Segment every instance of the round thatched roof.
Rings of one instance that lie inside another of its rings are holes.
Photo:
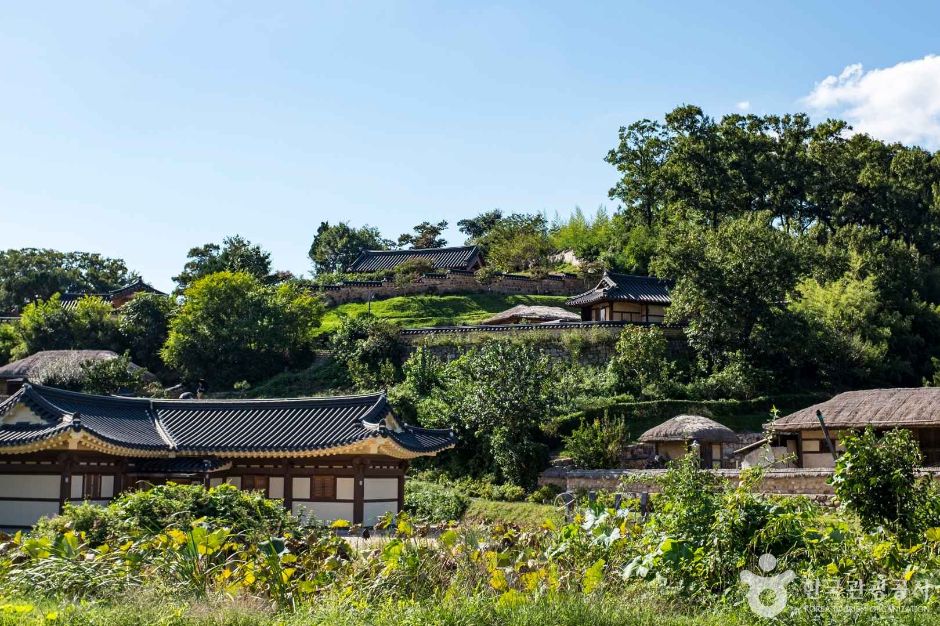
[[[691,415],[679,415],[664,422],[648,430],[639,437],[639,441],[644,443],[695,440],[702,442],[738,442],[739,438],[732,430],[721,424],[703,416]]]

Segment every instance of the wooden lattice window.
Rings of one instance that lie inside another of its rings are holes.
[[[334,500],[336,497],[336,480],[335,476],[321,475],[311,477],[311,499],[318,500]]]
[[[253,491],[257,490],[267,494],[268,488],[268,477],[263,475],[243,475],[241,478],[241,489],[246,490]]]

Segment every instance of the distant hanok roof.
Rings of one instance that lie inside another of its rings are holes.
[[[38,352],[0,367],[0,380],[9,380],[26,379],[56,362],[63,360],[74,360],[78,362],[101,361],[117,358],[118,354],[109,350],[48,350]],[[136,364],[130,363],[129,370],[143,370],[145,378],[156,380],[154,376]]]
[[[542,306],[518,305],[482,321],[481,325],[494,325],[533,322],[573,321],[577,322],[581,321],[581,316],[577,314],[560,307]]]
[[[429,259],[433,264],[435,269],[442,270],[469,270],[482,261],[479,249],[475,246],[419,249],[405,250],[363,250],[358,257],[350,266],[347,271],[354,273],[373,272],[392,269],[407,261],[415,259]]]
[[[420,428],[398,423],[384,393],[355,396],[267,400],[164,400],[91,395],[27,384],[0,404],[0,453],[22,453],[67,446],[107,453],[131,456],[164,458],[176,456],[220,455],[228,457],[300,457],[339,454],[379,454],[400,458],[433,455],[456,444],[453,431]]]
[[[110,303],[121,298],[126,298],[130,295],[141,292],[154,293],[160,295],[168,295],[145,283],[142,279],[138,278],[136,280],[117,289],[106,292],[66,292],[60,295],[60,301],[63,307],[67,309],[72,309],[77,305],[78,301],[87,296],[96,297]]]
[[[738,442],[739,438],[736,433],[727,427],[704,416],[690,415],[678,415],[648,430],[641,435],[638,440],[643,443],[697,440],[701,442]]]
[[[870,426],[877,428],[911,428],[940,426],[940,388],[930,387],[915,388],[895,388],[852,391],[839,394],[827,401],[802,409],[773,421],[769,426],[776,431],[820,429],[817,411],[821,412],[828,428],[863,428]]]
[[[652,277],[623,274],[611,272],[605,272],[598,284],[593,289],[572,297],[565,304],[569,306],[585,306],[604,301],[625,301],[652,304],[668,305],[672,302],[669,293],[673,285],[672,281]]]

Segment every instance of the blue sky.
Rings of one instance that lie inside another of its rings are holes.
[[[813,109],[815,115],[844,113],[863,129],[940,148],[938,101],[940,38],[940,3],[789,2],[785,3],[617,2],[432,3],[428,2],[242,3],[241,2],[5,3],[0,13],[0,248],[31,246],[91,250],[123,258],[157,287],[169,288],[190,247],[239,233],[271,250],[276,268],[308,272],[307,249],[320,220],[370,223],[392,237],[423,220],[456,220],[492,208],[565,214],[578,205],[589,211],[605,203],[616,173],[602,159],[615,142],[618,127],[644,117],[658,117],[680,103],[697,103],[714,116],[744,108],[759,114]],[[462,243],[454,229],[448,239]]]

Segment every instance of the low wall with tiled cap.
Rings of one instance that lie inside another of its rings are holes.
[[[553,484],[569,491],[590,490],[653,492],[659,491],[657,480],[667,470],[584,470],[560,468],[552,468],[543,472],[539,478],[539,485]],[[767,469],[756,491],[768,494],[830,496],[834,493],[829,481],[832,475],[832,470],[820,469],[797,469]],[[741,470],[709,470],[719,476],[727,479],[735,485],[740,479]],[[931,476],[936,480],[940,480],[940,468],[925,468],[919,473]]]
[[[543,278],[534,278],[526,276],[509,274],[498,274],[487,284],[481,283],[473,272],[457,271],[452,270],[445,273],[422,275],[405,284],[399,284],[393,279],[374,281],[352,281],[319,287],[319,292],[334,305],[350,302],[364,301],[408,295],[479,293],[495,293],[509,295],[549,295],[572,296],[585,291],[593,286],[593,282],[589,283],[573,274],[551,274]]]

